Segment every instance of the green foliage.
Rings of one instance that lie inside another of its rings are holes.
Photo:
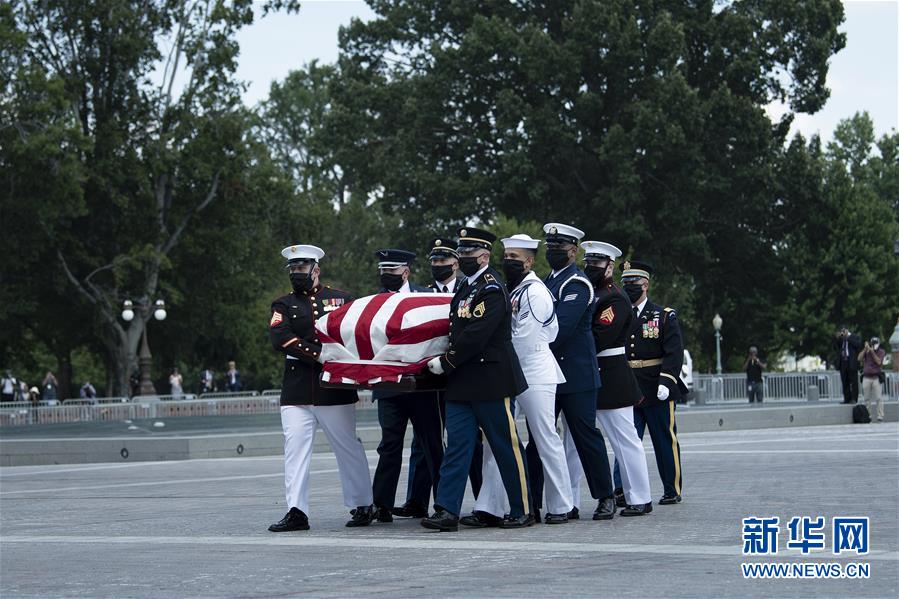
[[[290,290],[280,250],[296,242],[321,246],[323,282],[361,297],[378,289],[375,249],[397,246],[419,253],[412,280],[427,285],[430,238],[454,235],[460,226],[481,224],[501,238],[520,232],[541,239],[543,222],[566,222],[657,266],[650,296],[676,309],[698,371],[714,365],[712,316],[722,314],[724,362],[737,369],[750,343],[769,355],[784,351],[827,356],[834,327],[844,320],[866,335],[888,336],[898,310],[899,264],[891,249],[899,234],[899,133],[876,137],[865,113],[842,122],[825,150],[817,138],[785,140],[794,114],[815,112],[826,102],[827,60],[844,45],[842,4],[836,0],[752,0],[687,2],[568,0],[552,3],[461,0],[371,0],[378,18],[341,29],[338,65],[299,64],[254,111],[241,105],[236,32],[253,20],[253,2],[155,0],[143,3],[14,1],[0,6],[0,213],[6,246],[0,257],[0,361],[34,381],[53,369],[73,394],[86,377],[110,394],[125,389],[149,312],[125,326],[119,316],[122,301],[166,299],[168,319],[147,326],[158,390],[167,390],[170,368],[178,366],[190,391],[204,366],[222,373],[233,358],[251,388],[278,387],[282,365],[266,339],[270,300]],[[773,124],[763,108],[776,100],[790,110]],[[295,1],[272,0],[263,12],[299,9]],[[540,277],[550,272],[541,248],[535,266]],[[496,242],[491,263],[500,268],[503,244]]]
[[[839,123],[825,153],[815,137],[807,145],[801,135],[794,138],[784,157],[782,209],[786,232],[781,254],[788,271],[789,290],[776,335],[777,340],[801,354],[831,358],[833,336],[840,324],[846,324],[866,337],[875,335],[888,339],[899,305],[899,260],[893,254],[893,242],[899,238],[899,216],[894,207],[895,197],[887,194],[899,175],[899,166],[890,152],[895,143],[895,134],[884,136],[876,145],[870,116],[860,113]],[[875,147],[883,149],[880,155],[875,154]]]

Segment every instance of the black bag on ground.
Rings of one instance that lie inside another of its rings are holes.
[[[870,423],[871,421],[870,415],[866,406],[861,404],[858,404],[853,407],[852,413],[852,417],[853,423]]]

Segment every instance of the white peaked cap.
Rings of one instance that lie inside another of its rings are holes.
[[[614,260],[622,255],[622,251],[614,245],[605,242],[597,241],[585,241],[580,244],[581,248],[585,250],[585,253],[588,257],[593,255],[606,256]]]
[[[534,239],[526,234],[516,234],[501,240],[505,249],[521,248],[525,249],[536,250],[541,240]]]
[[[288,261],[301,260],[312,260],[317,262],[319,260],[324,256],[324,251],[317,246],[309,245],[294,245],[284,248],[281,253]]]
[[[572,238],[579,240],[583,238],[585,234],[584,231],[572,226],[560,223],[548,223],[543,226],[544,233],[546,233],[548,238],[558,235]]]

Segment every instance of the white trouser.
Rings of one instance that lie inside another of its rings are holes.
[[[286,499],[288,509],[296,507],[308,515],[309,503],[309,479],[314,437],[317,425],[321,426],[335,454],[340,475],[345,506],[350,508],[372,505],[372,484],[367,458],[361,442],[356,438],[356,409],[354,404],[331,406],[284,406],[280,408],[282,426],[285,439],[285,477]]]
[[[526,417],[543,465],[546,491],[546,513],[561,514],[568,513],[573,505],[570,493],[571,486],[566,465],[562,441],[555,427],[555,384],[533,384],[523,393],[515,398],[516,413],[523,411]],[[483,481],[474,509],[501,517],[509,511],[508,501],[499,470],[489,444],[485,442],[483,456]]]
[[[580,482],[583,475],[583,467],[574,441],[566,421],[564,414],[560,415],[562,425],[564,429],[563,441],[563,445],[571,487],[572,502],[574,507],[580,507]]]
[[[597,424],[601,427],[605,437],[611,446],[618,464],[625,498],[629,505],[641,505],[651,502],[651,497],[648,470],[643,443],[640,439],[634,426],[632,406],[609,410],[597,410]],[[581,465],[575,452],[573,461],[569,458],[568,463],[576,506],[580,495]],[[573,440],[566,431],[566,449],[574,450]],[[614,468],[614,461],[610,465]]]

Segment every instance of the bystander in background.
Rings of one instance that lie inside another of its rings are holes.
[[[844,324],[836,335],[834,346],[838,353],[836,363],[840,372],[843,392],[843,403],[848,404],[858,403],[858,376],[859,362],[858,355],[862,348],[862,343],[859,336],[850,332]]]
[[[170,392],[174,399],[181,399],[183,396],[183,378],[178,369],[179,368],[173,368],[169,378]]]
[[[236,365],[235,361],[228,361],[228,370],[226,373],[226,387],[227,391],[234,392],[242,391],[243,387],[240,371],[236,369]]]
[[[10,370],[6,369],[4,375],[0,381],[0,401],[5,402],[12,402],[16,400],[16,396],[18,393],[18,380],[12,375]]]
[[[89,381],[85,381],[85,382],[80,389],[79,396],[83,399],[92,399],[96,398],[97,393],[95,388]]]
[[[872,337],[869,342],[865,342],[863,349],[858,355],[858,360],[863,366],[863,372],[862,389],[867,409],[873,422],[876,408],[876,422],[883,422],[884,415],[882,385],[885,381],[885,374],[882,367],[886,351],[880,347],[879,337]]]
[[[201,372],[199,393],[203,393],[216,391],[214,372],[210,367]]]
[[[768,365],[758,357],[758,350],[756,346],[751,346],[747,357],[744,363],[743,368],[746,373],[747,391],[749,403],[762,403],[764,398],[763,371]]]
[[[47,401],[49,405],[57,405],[59,397],[59,387],[58,382],[54,374],[50,371],[48,371],[43,380],[41,386],[43,399]]]

